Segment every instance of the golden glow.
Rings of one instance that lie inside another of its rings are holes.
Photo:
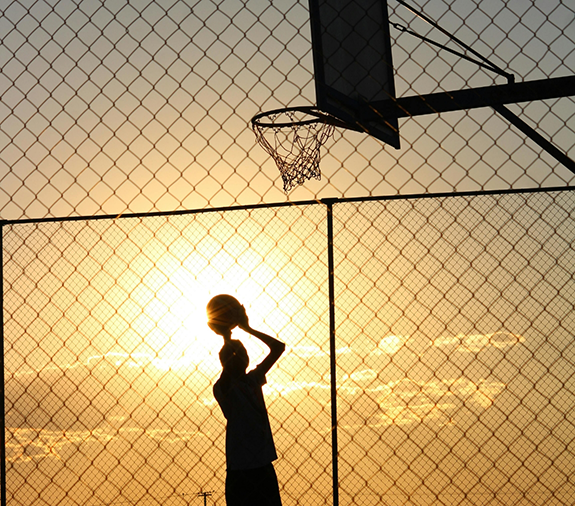
[[[214,333],[207,325],[205,308],[210,298],[220,293],[229,293],[247,305],[261,295],[262,289],[250,278],[249,271],[238,269],[229,276],[218,275],[214,272],[209,272],[209,279],[199,279],[202,275],[196,277],[173,256],[165,254],[156,263],[156,267],[168,276],[147,276],[148,286],[154,294],[153,298],[147,300],[133,293],[131,297],[148,324],[137,329],[154,354],[153,365],[162,370],[178,369],[193,367],[205,369],[219,365],[218,352],[223,343],[222,338]],[[263,303],[258,304],[258,314],[251,310],[249,314],[253,321],[262,322],[261,310],[273,310],[275,305],[266,307]],[[211,251],[213,257],[211,261],[217,264],[219,252]],[[260,354],[256,348],[256,355]],[[203,256],[207,257],[202,250]]]
[[[149,315],[154,327],[147,330],[144,336],[145,341],[153,349],[155,356],[152,363],[158,368],[164,370],[195,366],[209,366],[216,356],[222,340],[207,327],[205,308],[208,300],[224,288],[216,285],[211,291],[197,282],[185,268],[179,268],[172,272],[167,282],[155,290],[155,298],[142,305],[142,313]]]

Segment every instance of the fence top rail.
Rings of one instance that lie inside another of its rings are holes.
[[[113,220],[127,218],[146,218],[185,215],[232,211],[315,205],[331,205],[341,203],[376,201],[403,200],[457,197],[463,197],[485,195],[495,195],[540,193],[574,191],[575,186],[563,186],[557,187],[492,190],[481,190],[477,191],[398,195],[350,197],[342,198],[327,198],[311,200],[294,201],[235,206],[227,206],[208,208],[202,208],[186,210],[165,211],[134,213],[129,213],[87,216],[49,217],[12,220],[0,220],[0,228],[11,225],[76,221]]]

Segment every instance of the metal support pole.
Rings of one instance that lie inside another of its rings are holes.
[[[472,88],[395,98],[368,104],[361,112],[362,119],[392,118],[401,118],[463,110],[539,100],[545,100],[571,96],[575,95],[575,75],[515,83]]]
[[[512,124],[533,141],[568,169],[575,174],[575,162],[568,156],[540,134],[514,113],[503,105],[499,104],[500,105],[492,105],[493,109],[508,120]]]
[[[336,199],[325,199],[321,201],[327,206],[328,268],[329,305],[330,362],[331,409],[331,428],[332,450],[332,474],[333,506],[339,506],[339,488],[338,465],[338,435],[337,430],[338,426],[337,415],[337,396],[336,365],[336,351],[335,306],[334,260],[333,221],[333,204]]]
[[[5,384],[4,341],[4,314],[3,309],[4,305],[3,276],[3,231],[4,222],[0,222],[0,263],[2,271],[0,275],[0,298],[2,306],[0,310],[0,343],[1,361],[0,376],[2,399],[0,410],[0,421],[2,436],[2,441],[0,447],[0,502],[1,506],[7,506],[6,473],[6,441],[5,396]]]

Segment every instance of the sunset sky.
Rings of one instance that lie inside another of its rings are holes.
[[[255,140],[249,126],[250,118],[263,110],[316,103],[307,0],[273,3],[263,0],[237,0],[184,2],[178,0],[99,2],[12,1],[0,14],[3,38],[0,47],[0,215],[4,219],[174,210],[287,201],[276,165]],[[489,108],[400,120],[401,150],[395,150],[364,134],[338,130],[322,151],[322,181],[313,180],[288,194],[291,200],[326,197],[401,194],[572,185],[574,176]],[[575,25],[572,5],[556,0],[534,3],[517,0],[489,2],[431,0],[415,3],[425,14],[521,81],[571,75],[575,66]],[[504,83],[506,79],[392,27],[393,54],[397,95],[402,96]],[[572,119],[575,109],[572,98],[508,106],[573,159]],[[400,4],[389,0],[389,20],[447,45],[447,38]]]

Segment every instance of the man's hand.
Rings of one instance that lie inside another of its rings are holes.
[[[243,330],[247,332],[250,327],[249,326],[249,319],[246,312],[245,308],[242,304],[241,308],[240,313],[238,316],[238,327]]]

